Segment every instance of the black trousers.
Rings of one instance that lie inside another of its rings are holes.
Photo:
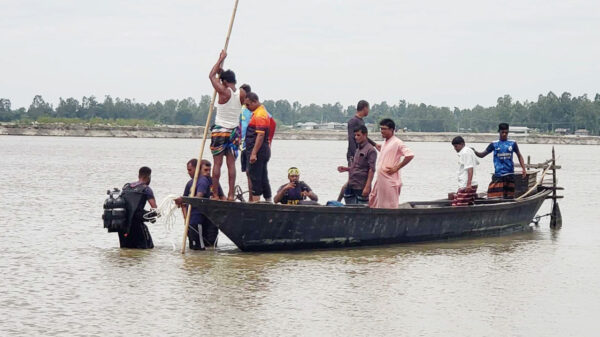
[[[248,171],[249,175],[252,185],[252,195],[257,196],[263,195],[265,199],[266,198],[272,198],[272,193],[268,176],[268,171],[267,167],[270,156],[270,149],[260,151],[257,155],[257,160],[255,163],[251,163],[248,161]],[[248,159],[251,153],[249,149],[248,154]]]
[[[217,226],[209,220],[205,218],[201,226],[202,228],[202,234],[205,246],[211,246],[215,245],[217,240],[218,234],[219,231]]]
[[[118,233],[120,245],[121,248],[146,249],[150,249],[154,247],[152,239],[149,231],[147,226],[141,221],[134,219],[130,228],[129,233],[123,231],[119,231]]]
[[[202,228],[201,227],[198,223],[194,223],[190,222],[187,234],[189,247],[192,250],[199,250],[203,249],[202,244],[201,246],[199,227]]]
[[[361,189],[354,189],[347,187],[344,193],[344,200],[346,205],[357,204],[364,204],[368,205],[369,201],[369,197],[363,197],[362,194],[363,190]]]
[[[188,240],[189,248],[193,250],[201,250],[208,246],[214,246],[217,240],[218,234],[218,227],[204,216],[203,215],[201,221],[190,222],[187,237],[188,235]]]

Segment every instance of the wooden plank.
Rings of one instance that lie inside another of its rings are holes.
[[[559,187],[547,186],[543,186],[544,189],[553,190],[564,190],[564,187]]]
[[[541,163],[539,164],[525,164],[526,168],[531,169],[544,169],[549,165],[546,163]],[[560,169],[561,169],[561,165],[553,165],[555,166],[550,166],[549,170]],[[521,167],[519,163],[514,163],[515,167]]]

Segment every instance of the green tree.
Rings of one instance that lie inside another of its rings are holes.
[[[11,111],[11,103],[10,99],[0,98],[0,121],[5,122],[7,122],[13,120],[14,116],[12,112]]]
[[[52,107],[49,103],[45,102],[41,95],[36,95],[33,100],[32,103],[27,111],[27,117],[35,120],[36,119],[42,116],[51,116],[54,112]]]

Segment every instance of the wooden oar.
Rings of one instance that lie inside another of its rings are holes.
[[[554,146],[552,149],[552,155],[553,177],[553,191],[552,195],[553,203],[551,214],[550,227],[554,229],[562,227],[562,217],[559,206],[557,200],[557,192],[558,186],[557,188],[556,165],[556,160]]]
[[[212,117],[214,105],[217,93],[216,88],[213,93],[205,126],[204,131],[202,145],[200,149],[200,153],[198,157],[198,162],[194,174],[193,183],[191,187],[189,196],[193,198],[196,194],[195,192],[200,168],[208,132],[210,122]],[[191,211],[191,205],[188,205],[187,212],[185,220],[184,230],[181,253],[184,254],[186,249],[186,243],[189,226],[190,217]],[[237,9],[238,4],[238,0],[236,0],[234,6],[233,12],[230,21],[225,43],[224,50],[227,51],[228,46],[231,33]],[[204,240],[201,237],[200,240]]]

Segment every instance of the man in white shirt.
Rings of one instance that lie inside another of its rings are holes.
[[[452,140],[452,144],[455,150],[458,154],[458,162],[459,166],[458,171],[458,190],[454,197],[453,206],[462,206],[473,205],[477,189],[477,183],[475,180],[475,168],[479,163],[475,154],[471,148],[465,146],[465,141],[461,136],[457,136]]]
[[[245,89],[236,90],[236,82],[235,73],[230,70],[223,71],[222,65],[227,55],[223,49],[218,60],[209,73],[209,78],[213,87],[218,92],[217,111],[214,122],[214,124],[211,129],[211,143],[210,148],[213,156],[214,164],[212,174],[213,185],[211,189],[214,193],[212,198],[219,199],[216,192],[220,187],[220,179],[223,157],[225,157],[227,165],[229,189],[227,199],[234,200],[235,181],[236,175],[235,161],[237,157],[240,138],[239,120],[246,94]]]

